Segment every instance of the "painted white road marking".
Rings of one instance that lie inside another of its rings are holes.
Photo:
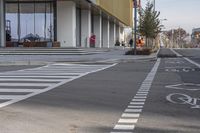
[[[200,109],[200,105],[198,105],[198,104],[200,100],[200,98],[193,98],[185,94],[179,93],[171,93],[173,94],[169,94],[166,98],[169,102],[176,104],[187,104],[191,106],[191,108],[198,109]]]
[[[130,102],[130,105],[144,105],[146,103],[144,102]]]
[[[122,117],[124,117],[137,118],[141,115],[138,113],[124,113],[123,112]]]
[[[4,79],[0,78],[0,81],[31,81],[44,82],[59,82],[63,80],[57,79],[38,79],[40,78],[34,79],[29,79],[25,78],[27,79],[21,78],[2,78]]]
[[[132,133],[134,132],[130,132],[122,131],[124,132],[118,131],[114,132],[109,132],[112,133]]]
[[[136,125],[116,125],[114,128],[114,129],[119,130],[134,130],[135,126]]]
[[[200,90],[200,84],[188,83],[182,83],[182,84],[168,85],[164,87],[174,89],[182,90],[195,91],[196,91]]]
[[[141,111],[142,113],[143,105],[144,105],[148,94],[155,76],[160,63],[160,59],[157,59],[157,61],[151,71],[147,76],[140,87],[136,95],[131,101],[128,106],[125,110],[118,122],[114,127],[112,131],[109,133],[134,133],[129,131],[134,131],[135,127],[135,125],[137,122],[139,118]],[[126,125],[121,125],[124,124]],[[130,132],[127,132],[128,131]]]
[[[31,97],[48,91],[55,88],[67,83],[75,79],[79,78],[88,74],[100,71],[114,66],[117,64],[107,65],[93,65],[65,64],[59,65],[61,64],[58,64],[54,65],[49,65],[42,67],[30,69],[19,70],[15,71],[3,72],[0,73],[0,100],[7,100],[4,102],[0,103],[0,108],[4,107],[9,105]],[[65,70],[63,72],[58,69]],[[69,70],[75,71],[73,73]],[[80,70],[84,72],[79,73]],[[52,71],[51,70],[51,69],[56,69]],[[2,95],[6,93],[8,94],[4,95]],[[48,70],[49,68],[49,71],[45,71]],[[63,67],[58,67],[61,66]]]
[[[35,87],[33,86],[38,87],[42,86],[42,87],[55,85],[57,83],[12,83],[8,82],[6,83],[5,81],[4,83],[0,83],[0,86],[15,86],[13,87],[20,86],[26,86]]]
[[[42,90],[40,89],[16,89],[18,88],[12,89],[8,88],[4,89],[0,88],[0,92],[38,92]]]
[[[139,108],[143,108],[143,106],[135,106],[129,105],[128,108],[134,108],[138,109]]]
[[[126,111],[123,112],[130,113],[138,113],[142,112],[142,109],[128,109],[130,108],[124,110]]]
[[[131,100],[134,102],[145,102],[147,100],[145,99],[140,99],[142,98],[138,99],[135,98]]]
[[[137,123],[138,119],[119,119],[118,123],[131,123],[129,124],[133,123]]]

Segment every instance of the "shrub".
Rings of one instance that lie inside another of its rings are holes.
[[[153,51],[149,48],[140,48],[142,49],[137,49],[136,53],[138,54],[136,55],[150,55],[152,52]],[[134,49],[132,49],[128,51],[124,54],[127,55],[134,55]]]

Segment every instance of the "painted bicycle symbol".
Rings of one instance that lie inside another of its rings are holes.
[[[199,91],[200,89],[200,84],[188,83],[182,83],[182,84],[168,85],[164,87],[174,89],[181,90],[194,91]]]
[[[191,106],[191,108],[198,109],[200,109],[200,103],[199,105],[200,101],[200,98],[194,98],[185,94],[179,93],[171,93],[173,94],[169,94],[166,98],[169,102],[176,104],[186,104]]]

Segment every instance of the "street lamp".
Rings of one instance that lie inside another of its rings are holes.
[[[137,35],[136,37],[137,31],[137,9],[138,3],[137,5],[137,0],[134,0],[134,55],[138,54],[137,53],[136,45],[137,39]]]
[[[164,46],[162,38],[163,34],[163,33],[162,29],[166,29],[165,28],[162,24],[163,21],[167,21],[166,17],[165,19],[160,19],[161,24],[161,28],[160,39],[160,48],[162,48]]]

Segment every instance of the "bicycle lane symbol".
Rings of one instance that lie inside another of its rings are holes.
[[[191,106],[191,108],[196,109],[200,109],[200,105],[197,103],[200,103],[200,98],[194,98],[185,94],[179,93],[171,93],[173,94],[169,94],[166,98],[169,102],[176,104],[187,104]]]
[[[180,84],[170,85],[165,86],[166,88],[173,89],[181,90],[194,91],[200,91],[200,84],[188,83],[184,83]]]

